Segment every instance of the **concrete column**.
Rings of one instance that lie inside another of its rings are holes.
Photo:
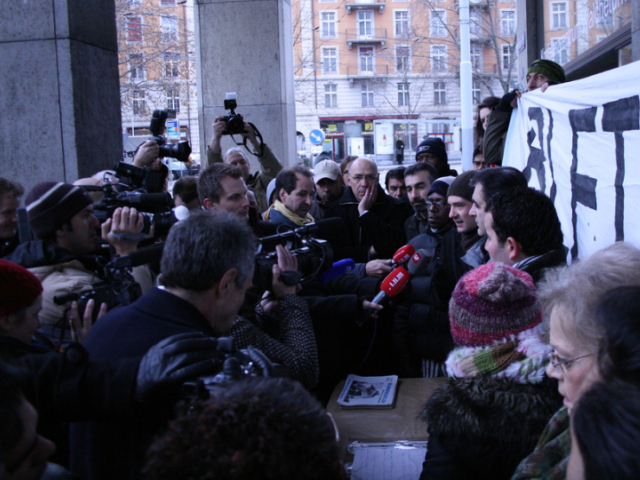
[[[111,166],[122,157],[122,146],[117,51],[114,2],[98,0],[30,0],[15,2],[5,2],[0,20],[0,57],[2,61],[0,72],[0,150],[2,154],[2,176],[21,182],[27,190],[40,181],[57,180],[70,182]]]
[[[640,2],[631,2],[632,14],[632,34],[631,32],[632,40],[632,60],[636,61],[640,60]]]
[[[212,135],[211,125],[215,116],[227,114],[223,107],[226,92],[237,92],[238,113],[248,122],[255,124],[276,156],[285,167],[297,164],[296,147],[292,30],[291,0],[196,0],[196,51],[199,117],[201,137],[201,157],[206,160],[206,151]],[[224,137],[222,143],[223,152],[234,144],[229,137]],[[252,171],[256,171],[260,166],[251,155]]]

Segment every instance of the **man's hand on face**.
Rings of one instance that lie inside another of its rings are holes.
[[[379,186],[377,181],[370,186],[367,186],[365,193],[362,198],[358,206],[358,210],[360,215],[361,215],[366,211],[370,210],[373,206],[377,197],[378,191]]]
[[[150,167],[153,163],[159,156],[159,147],[157,143],[153,140],[148,140],[142,144],[134,156],[133,165],[141,167]]]
[[[124,234],[140,234],[144,224],[143,216],[137,212],[135,208],[125,207],[119,207],[114,212],[113,217],[102,224],[102,236],[108,243],[114,247],[118,255],[127,255],[137,250],[137,242],[130,242],[119,239],[118,236]]]

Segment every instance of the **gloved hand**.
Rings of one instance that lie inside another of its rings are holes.
[[[203,376],[212,376],[221,371],[226,354],[223,340],[208,336],[200,332],[176,334],[160,342],[151,348],[141,360],[138,371],[134,396],[134,401],[141,403],[150,400],[160,392],[169,389],[177,389],[186,381]]]
[[[498,104],[494,109],[495,111],[499,111],[508,113],[512,112],[513,108],[513,104],[516,98],[520,96],[520,92],[517,90],[513,90],[503,96]]]

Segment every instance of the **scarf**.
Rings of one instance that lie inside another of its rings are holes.
[[[309,214],[304,217],[300,217],[300,216],[292,212],[282,203],[278,200],[275,200],[274,204],[265,212],[263,216],[264,220],[269,221],[271,211],[274,210],[284,215],[287,219],[293,223],[298,226],[302,226],[305,224],[314,222],[314,218]]]
[[[518,383],[538,383],[542,381],[549,358],[551,347],[542,341],[542,336],[547,333],[547,328],[541,324],[535,327],[503,339],[489,346],[471,347],[458,347],[450,353],[445,363],[447,370],[447,374],[451,377],[475,377],[485,375],[507,378]]]

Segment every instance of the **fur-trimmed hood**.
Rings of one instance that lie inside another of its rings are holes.
[[[430,435],[451,437],[472,438],[476,441],[485,441],[506,445],[520,444],[524,449],[528,448],[532,451],[546,424],[562,404],[562,400],[557,390],[557,383],[549,378],[538,384],[519,384],[507,379],[488,376],[465,378],[451,378],[437,390],[427,402],[425,408],[420,416],[428,425]]]

